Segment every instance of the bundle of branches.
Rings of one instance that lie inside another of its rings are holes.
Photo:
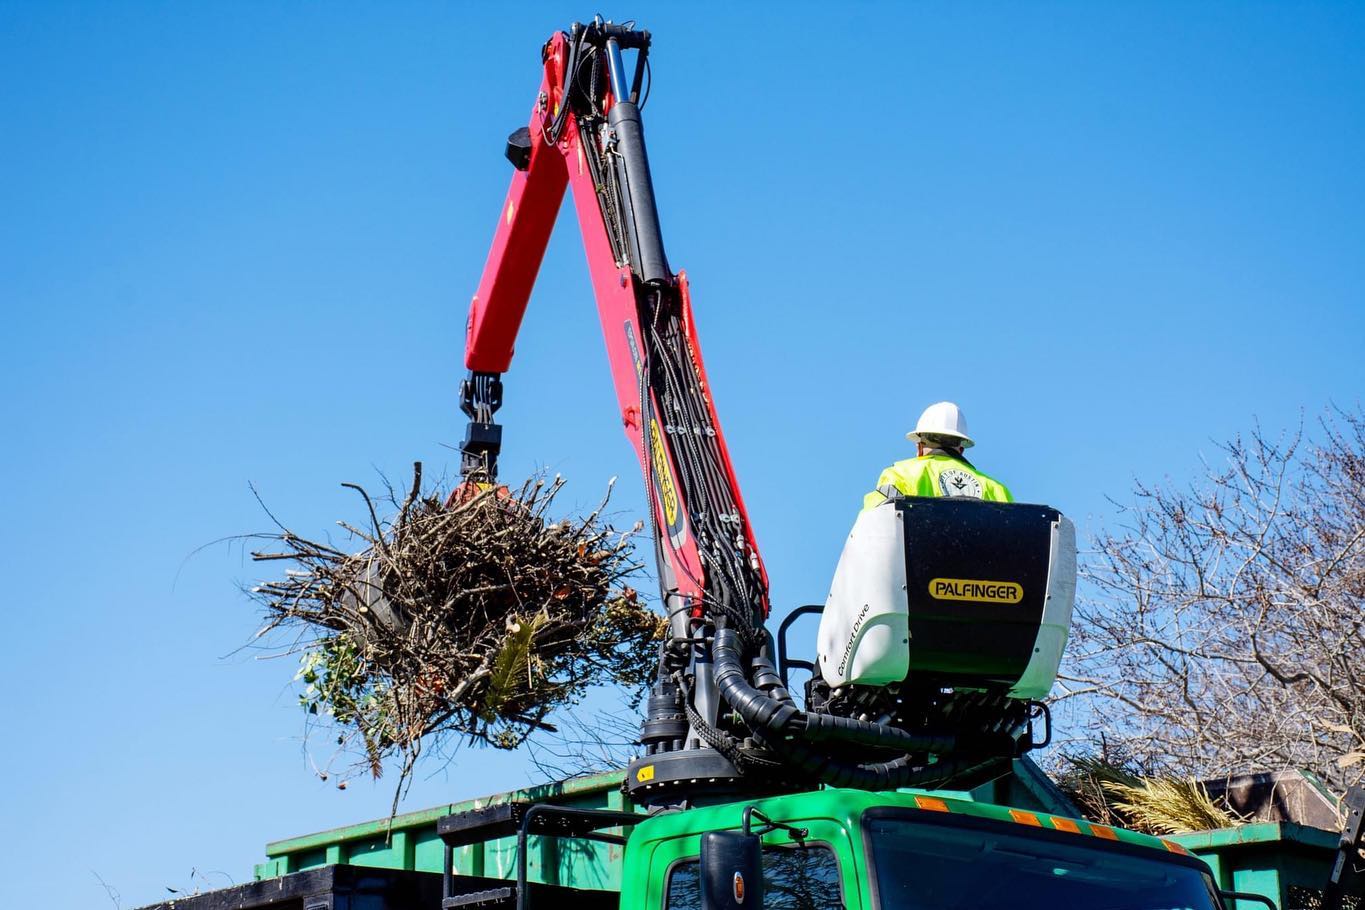
[[[592,686],[609,683],[639,694],[650,681],[664,624],[625,582],[634,569],[630,531],[617,533],[601,517],[606,501],[586,517],[553,521],[547,516],[564,482],[533,479],[512,495],[503,487],[451,502],[438,487],[423,491],[420,462],[409,493],[400,503],[391,489],[386,500],[396,512],[384,520],[370,495],[358,485],[344,484],[362,496],[368,514],[364,524],[337,522],[364,545],[358,552],[347,552],[279,527],[274,551],[252,553],[254,560],[294,563],[283,577],[252,589],[268,615],[267,629],[293,629],[302,657],[303,704],[311,713],[328,716],[339,728],[338,744],[362,746],[367,768],[377,777],[390,754],[402,756],[401,788],[425,743],[478,741],[502,748],[516,748],[556,709],[574,703]]]
[[[1236,826],[1244,821],[1236,813],[1210,796],[1206,788],[1196,780],[1162,775],[1140,776],[1128,769],[1099,757],[1071,757],[1066,760],[1070,767],[1058,777],[1058,783],[1090,820],[1158,835],[1174,834]]]

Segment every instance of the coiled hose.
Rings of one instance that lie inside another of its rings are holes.
[[[1006,734],[951,735],[947,734],[916,734],[883,724],[830,715],[810,714],[798,709],[783,689],[777,698],[750,684],[743,668],[741,638],[735,629],[718,629],[713,640],[714,677],[720,694],[754,732],[758,740],[802,770],[828,784],[866,789],[890,789],[909,786],[927,786],[981,770],[1012,755],[1014,740]],[[851,763],[831,757],[810,744],[825,742],[861,745],[913,753],[947,754],[961,750],[969,756],[948,758],[927,766],[914,766],[908,754],[885,762]],[[770,684],[777,674],[763,672],[768,667],[758,667],[757,678]]]

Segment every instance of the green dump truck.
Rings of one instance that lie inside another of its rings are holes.
[[[702,907],[863,910],[1090,907],[1107,910],[1258,910],[1264,903],[1282,910],[1317,910],[1340,840],[1336,832],[1280,821],[1160,839],[1085,821],[1039,769],[1026,759],[1017,762],[1013,774],[971,792],[872,792],[837,788],[646,814],[624,799],[622,772],[595,775],[270,843],[253,883],[160,904],[158,910],[248,910],[254,908],[313,910],[415,910],[491,906],[547,908],[581,907],[665,910]]]

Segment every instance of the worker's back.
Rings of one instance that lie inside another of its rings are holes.
[[[932,497],[943,496],[958,496],[998,502],[1013,502],[1013,497],[1006,486],[978,469],[963,458],[937,450],[912,458],[898,461],[883,471],[878,480],[876,489],[864,496],[864,509],[875,507],[895,495]]]

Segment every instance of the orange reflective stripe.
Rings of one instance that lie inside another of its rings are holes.
[[[950,810],[947,804],[941,799],[925,796],[917,796],[914,797],[917,807],[924,810],[942,812],[949,812]]]
[[[1028,825],[1042,827],[1042,823],[1038,816],[1033,813],[1015,809],[1010,809],[1009,812],[1011,817],[1015,822]]]
[[[1080,833],[1080,828],[1075,822],[1067,818],[1052,816],[1049,819],[1054,829],[1070,833]]]

